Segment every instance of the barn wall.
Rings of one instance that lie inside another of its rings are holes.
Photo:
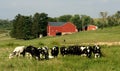
[[[96,30],[97,28],[97,26],[91,25],[90,24],[87,28],[87,30]]]
[[[48,25],[47,30],[48,37],[49,36],[56,36],[57,31],[58,32],[61,32],[63,34],[61,35],[67,34],[71,34],[75,32],[77,32],[76,26],[71,23],[69,23],[69,22],[61,26],[52,26]]]
[[[61,27],[57,26],[49,26],[49,31],[48,29],[49,33],[48,31],[48,36],[56,36],[57,31],[58,32],[62,32],[62,31]]]
[[[62,32],[77,32],[76,26],[69,22],[67,23],[66,24],[62,26]]]

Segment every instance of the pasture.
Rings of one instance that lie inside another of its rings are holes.
[[[120,39],[120,26],[116,26],[118,27],[112,27],[103,29],[99,29],[95,31],[87,31],[76,33],[71,35],[67,35],[54,37],[45,37],[37,39],[30,40],[24,41],[26,40],[20,40],[12,38],[7,34],[9,33],[5,31],[0,32],[0,71],[119,71],[120,69],[120,62],[119,64],[120,56],[120,43],[119,45]],[[104,55],[100,58],[96,59],[92,56],[92,58],[88,58],[75,55],[70,55],[63,57],[59,54],[60,55],[56,58],[48,60],[41,60],[39,61],[32,59],[20,57],[18,58],[16,57],[12,59],[8,59],[9,54],[11,53],[16,46],[25,45],[25,46],[32,45],[36,46],[37,47],[43,46],[47,46],[51,48],[52,46],[56,45],[60,46],[65,45],[65,46],[74,45],[93,45],[98,43],[100,42],[104,43],[107,42],[106,44],[102,45],[101,46],[101,50],[103,54]],[[107,43],[111,43],[110,47],[109,45],[108,47]],[[63,40],[65,39],[66,41],[64,42]],[[116,44],[113,42],[117,42]]]
[[[119,64],[120,54],[119,56],[120,52],[119,53],[120,49],[120,46],[102,46],[102,52],[104,55],[103,57],[96,59],[93,57],[89,59],[89,58],[78,56],[74,56],[70,55],[63,57],[59,54],[60,55],[56,58],[48,60],[42,60],[38,61],[33,59],[31,59],[20,57],[18,58],[16,57],[12,59],[8,59],[8,56],[9,54],[12,50],[12,48],[0,48],[1,52],[0,53],[0,71],[34,71],[32,70],[37,71],[97,71],[95,70],[100,71],[119,71],[120,69],[120,62]]]

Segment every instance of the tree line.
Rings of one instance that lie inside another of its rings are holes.
[[[48,14],[44,13],[36,13],[32,16],[33,15],[27,16],[25,16],[20,14],[16,15],[14,19],[11,21],[7,21],[7,23],[13,23],[11,24],[13,25],[8,27],[12,27],[11,31],[10,33],[11,37],[19,39],[25,39],[25,40],[37,38],[42,34],[44,36],[48,35],[47,34],[47,26],[48,22],[69,22],[67,21],[74,23],[76,26],[78,30],[78,31],[82,31],[83,30],[85,26],[90,25],[95,25],[102,29],[105,27],[108,27],[120,25],[120,11],[117,11],[116,13],[110,16],[109,17],[107,12],[100,12],[101,17],[96,19],[89,17],[91,16],[83,15],[76,14],[74,15],[64,15],[57,17],[51,18],[53,17],[48,17]],[[0,26],[1,24],[1,19],[0,21]],[[3,25],[3,22],[2,23]]]
[[[31,16],[24,16],[20,14],[17,15],[13,21],[13,27],[10,34],[12,37],[19,39],[30,40],[28,39],[38,38],[41,33],[42,35],[46,36],[47,30],[47,23],[48,15],[45,13],[35,13],[33,17]]]
[[[97,25],[99,25],[97,26],[103,29],[104,27],[108,27],[120,25],[120,11],[117,11],[116,13],[111,16],[106,15],[109,13],[105,12],[100,12],[101,18],[96,24]]]
[[[6,20],[4,20],[0,19],[0,29],[10,30],[12,27],[12,21]]]

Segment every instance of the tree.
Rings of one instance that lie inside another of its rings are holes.
[[[31,21],[31,17],[27,16],[23,16],[19,14],[18,14],[13,21],[13,28],[11,32],[11,36],[18,39],[25,39],[26,40],[31,39],[32,35],[31,34],[31,26],[32,22]]]
[[[48,14],[44,13],[41,13],[40,16],[40,25],[39,23],[40,29],[40,34],[42,34],[44,36],[48,35],[47,34],[47,30],[48,18]]]
[[[11,30],[12,26],[12,21],[8,20],[4,20],[0,19],[0,29],[4,29]]]
[[[107,14],[107,12],[100,12],[100,16],[101,15],[103,20],[101,21],[104,21],[100,24],[102,24],[101,28],[104,29],[102,28],[107,26],[106,20]]]
[[[118,19],[120,19],[120,11],[117,11],[114,16]]]
[[[48,17],[48,22],[57,22],[57,18],[55,17],[56,18]]]
[[[39,37],[40,33],[40,14],[39,13],[35,13],[33,17],[32,32],[32,34],[34,37],[35,38]]]
[[[19,31],[20,22],[19,22],[22,16],[23,15],[18,14],[13,21],[13,27],[10,34],[12,37],[16,38],[20,37],[18,35],[20,34],[18,33]]]
[[[26,16],[24,20],[24,25],[23,29],[24,37],[23,35],[24,38],[22,39],[28,40],[33,38],[33,36],[31,32],[32,24],[32,17],[31,16],[29,17]]]
[[[58,19],[59,22],[66,22],[70,21],[70,20],[72,16],[73,15],[62,15],[64,16],[60,16]]]
[[[35,38],[38,38],[40,34],[44,35],[45,37],[47,34],[47,27],[48,19],[48,15],[44,13],[40,13],[39,15],[39,13],[35,13],[33,19],[32,31],[32,35],[33,34]]]
[[[109,27],[110,26],[115,26],[120,25],[120,12],[118,10],[114,15],[110,16],[107,17]]]
[[[94,23],[93,19],[89,16],[85,15],[81,15],[81,30],[84,30],[86,26],[90,24],[94,24]]]
[[[116,25],[120,25],[120,11],[118,11],[112,16],[114,19],[114,24]]]
[[[82,24],[81,26],[80,16],[77,14],[73,16],[70,20],[70,21],[76,25],[79,32],[79,29],[80,31]]]

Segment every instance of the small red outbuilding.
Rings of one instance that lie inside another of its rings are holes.
[[[62,35],[67,34],[71,34],[77,32],[77,28],[76,27],[73,23],[69,22],[48,22],[47,31],[47,35],[50,36]]]
[[[87,28],[87,30],[94,30],[98,29],[98,27],[94,25],[88,25]]]

